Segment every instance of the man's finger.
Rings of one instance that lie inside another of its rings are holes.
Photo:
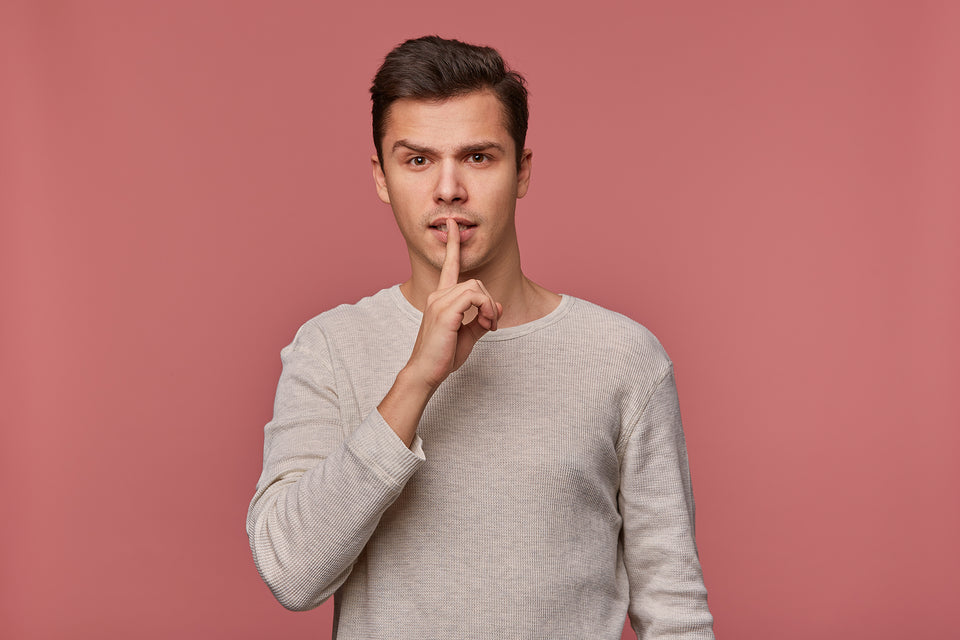
[[[448,235],[445,258],[442,267],[439,282],[438,289],[445,289],[453,286],[458,283],[460,267],[460,242],[459,227],[456,221],[448,217],[446,224]]]
[[[486,327],[490,330],[496,330],[498,321],[501,314],[497,304],[484,285],[481,281],[477,280],[478,285],[488,300],[489,305],[483,305],[478,309],[479,316],[486,316]]]

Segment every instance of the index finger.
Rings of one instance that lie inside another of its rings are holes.
[[[438,289],[444,289],[449,288],[457,284],[459,279],[460,263],[460,236],[458,223],[449,217],[446,222],[448,238],[447,241],[445,258],[443,263],[439,280]]]

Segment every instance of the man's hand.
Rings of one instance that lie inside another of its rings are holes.
[[[502,310],[479,280],[469,280],[459,284],[460,260],[460,242],[459,227],[453,219],[447,219],[448,236],[445,259],[442,267],[437,290],[428,296],[418,336],[406,368],[420,377],[427,386],[435,390],[446,377],[462,365],[476,343],[487,331],[496,329]],[[464,318],[474,307],[477,311],[476,317],[464,325]]]
[[[448,375],[462,366],[476,343],[487,331],[495,330],[502,313],[502,306],[495,301],[479,280],[470,280],[459,284],[460,260],[460,238],[458,224],[452,219],[447,219],[447,245],[437,290],[428,296],[420,328],[410,359],[398,375],[394,385],[378,406],[381,416],[407,445],[411,444],[424,408],[432,395]],[[476,317],[464,324],[465,317],[474,307],[477,311]]]

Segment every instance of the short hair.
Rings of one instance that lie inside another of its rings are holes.
[[[394,101],[405,98],[441,101],[487,88],[496,95],[502,106],[505,127],[515,143],[518,170],[522,158],[529,117],[528,96],[524,78],[518,73],[509,69],[500,54],[493,48],[468,44],[454,39],[444,39],[437,36],[427,36],[408,40],[389,52],[378,70],[371,86],[373,137],[379,161],[383,164],[382,142],[391,105]]]

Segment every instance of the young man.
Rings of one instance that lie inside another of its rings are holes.
[[[694,539],[694,507],[671,362],[652,334],[631,320],[581,300],[549,292],[522,275],[514,220],[515,206],[530,184],[532,152],[524,147],[528,106],[522,77],[507,70],[495,50],[431,37],[405,42],[387,56],[372,85],[375,156],[371,159],[377,192],[391,206],[410,253],[411,277],[406,282],[309,320],[282,353],[283,367],[272,421],[266,427],[264,466],[246,525],[258,570],[281,603],[291,609],[310,609],[335,595],[335,638],[560,638],[602,640],[619,638],[627,614],[639,638],[712,638],[712,624]]]

